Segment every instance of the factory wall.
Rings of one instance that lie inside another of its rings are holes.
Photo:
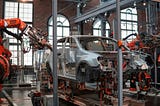
[[[0,0],[0,5],[1,3],[0,10],[0,18],[4,17],[3,16],[3,0]]]
[[[41,29],[43,31],[47,31],[47,24],[48,20],[51,15],[52,9],[52,0],[33,0],[34,2],[34,16],[33,14],[34,24],[33,22],[34,27]]]
[[[138,23],[139,27],[138,28],[139,32],[144,32],[146,29],[146,17],[145,10],[143,8],[142,10],[138,9],[137,11],[138,17]]]
[[[33,19],[34,19],[33,23],[34,27],[38,28],[44,31],[45,32],[47,32],[47,27],[48,19],[51,17],[52,13],[52,0],[33,0],[34,4],[34,12]],[[57,8],[58,12],[56,13],[62,14],[67,17],[70,23],[70,31],[72,35],[76,34],[77,30],[77,25],[73,20],[76,15],[77,15],[77,3],[75,2],[71,2],[62,0],[58,0],[58,3]],[[138,9],[138,23],[139,27],[138,28],[139,32],[144,32],[146,29],[146,21],[145,10],[143,9]],[[83,13],[84,13],[92,9],[97,6],[101,5],[100,0],[92,0],[88,2],[86,6],[83,7],[82,12]],[[83,22],[83,34],[92,34],[92,27],[94,20],[93,21],[87,22],[88,23]],[[112,12],[109,17],[106,17],[106,20],[109,22],[111,30],[113,30],[113,19],[115,19],[116,18],[115,13],[116,12]],[[3,16],[3,0],[0,0],[0,5],[1,3],[0,10],[0,18],[4,17]],[[157,29],[160,29],[160,26],[157,26]],[[156,23],[160,23],[159,19],[158,22]],[[157,15],[160,16],[160,14]]]

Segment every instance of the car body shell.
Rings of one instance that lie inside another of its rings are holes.
[[[117,41],[114,39],[100,36],[84,35],[73,35],[75,36],[70,36],[62,38],[57,41],[57,46],[58,60],[57,65],[58,63],[58,71],[59,75],[66,76],[68,76],[76,78],[78,81],[83,82],[87,81],[88,82],[97,80],[99,78],[100,74],[106,72],[116,70],[117,67],[112,65],[114,64],[114,63],[117,59],[117,54],[116,47]],[[105,59],[105,61],[103,61],[104,65],[102,69],[101,66],[101,64],[98,58],[101,57]],[[83,47],[88,45],[89,42],[91,44],[89,45],[93,48],[89,50],[85,47]],[[106,46],[107,44],[108,48]]]
[[[117,48],[117,40],[116,40],[112,38],[100,36],[86,35],[73,35],[75,36],[70,36],[64,37],[58,40],[57,43],[57,66],[58,76],[67,78],[74,79],[80,82],[94,82],[98,80],[101,76],[106,75],[106,73],[118,74],[117,73],[117,66],[118,68],[117,61],[117,53],[118,55]],[[127,64],[126,67],[123,67],[123,72],[127,70],[136,70],[142,66],[142,65],[146,65],[146,63],[144,59],[138,58],[134,58],[135,55],[131,55],[131,54],[135,54],[134,52],[130,51],[127,47],[123,46],[122,56],[123,58],[123,63],[125,60]],[[52,52],[48,57],[47,62],[50,69],[53,70],[52,59]],[[86,46],[89,44],[90,48],[89,50]],[[139,55],[137,52],[136,56]]]

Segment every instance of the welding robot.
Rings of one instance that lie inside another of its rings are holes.
[[[131,57],[132,58],[134,58],[130,60],[133,60],[132,64],[128,65],[130,66],[134,66],[131,68],[136,69],[130,73],[130,91],[136,91],[137,89],[136,81],[137,83],[138,81],[138,86],[140,91],[146,91],[150,89],[151,76],[150,75],[147,71],[150,71],[149,68],[150,67],[153,65],[153,61],[150,56],[149,54],[145,53],[143,53],[147,51],[142,49],[147,49],[150,47],[146,47],[145,42],[145,38],[146,34],[144,33],[137,34],[135,33],[136,34],[131,34],[127,36],[127,37],[122,40],[124,40],[128,39],[131,36],[135,36],[137,37],[132,40],[133,41],[127,42],[126,46],[132,51],[134,51]],[[143,67],[143,65],[139,67],[139,66],[137,67],[138,63],[139,65],[143,63],[143,62],[148,64],[145,65],[148,67]],[[143,60],[144,61],[140,61],[140,59],[138,58],[142,58]]]
[[[4,47],[3,42],[4,44],[4,40],[2,32],[4,32],[11,36],[12,36],[18,40],[20,40],[22,44],[25,36],[29,39],[30,47],[32,46],[32,48],[37,50],[42,49],[46,47],[52,50],[52,48],[48,41],[47,40],[47,35],[43,33],[41,32],[43,31],[38,30],[35,28],[28,25],[20,19],[18,18],[11,18],[9,19],[0,19],[0,33],[1,31],[0,40],[0,91],[2,91],[2,86],[3,82],[9,75],[11,70],[9,69],[11,68],[10,59],[12,55],[12,54],[8,49]],[[7,30],[7,28],[16,28],[22,32],[19,34],[12,33],[11,31]],[[24,53],[28,52],[28,48],[26,51],[24,47],[23,51]],[[0,102],[2,101],[0,98]]]

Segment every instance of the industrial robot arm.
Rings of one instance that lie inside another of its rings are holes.
[[[52,48],[48,41],[47,42],[47,38],[46,34],[42,33],[42,31],[36,29],[28,25],[24,22],[18,18],[13,18],[9,19],[0,19],[0,32],[5,32],[9,35],[12,36],[18,40],[19,40],[23,43],[26,38],[25,38],[26,36],[29,41],[30,46],[34,47],[32,48],[35,49],[42,49],[46,47],[48,47],[51,51],[52,49]],[[11,53],[8,49],[4,47],[3,42],[3,37],[4,36],[0,35],[0,85],[2,84],[5,78],[9,75],[10,71],[10,58],[12,54]],[[16,28],[20,30],[22,32],[19,34],[15,34],[10,31],[7,30],[7,28]],[[1,85],[0,87],[0,92],[1,90]],[[27,52],[29,51],[25,51],[23,52]]]
[[[127,36],[124,38],[123,37],[123,41],[127,41],[128,38],[132,36],[136,36],[137,37],[132,40],[133,41],[127,42],[126,46],[129,48],[131,49],[129,50],[137,50],[144,47],[144,45],[140,36],[141,35],[139,35],[135,33],[133,34],[131,34]]]
[[[34,47],[32,48],[39,49],[43,49],[44,47],[48,47],[51,51],[52,49],[52,48],[48,41],[46,39],[47,36],[39,30],[38,30],[35,28],[28,25],[24,22],[18,18],[13,18],[9,19],[0,19],[0,29],[3,29],[5,32],[12,33],[4,29],[9,28],[18,28],[21,32],[21,34],[16,36],[17,35],[11,34],[9,35],[11,35],[17,39],[23,41],[23,35],[27,36],[28,37],[30,41],[30,45]]]

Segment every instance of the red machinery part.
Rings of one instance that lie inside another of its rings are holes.
[[[25,29],[27,25],[22,21],[18,18],[11,18],[9,19],[0,19],[0,27],[3,28],[17,28],[21,30],[21,31]]]
[[[146,72],[139,72],[138,76],[138,80],[140,84],[139,85],[140,89],[140,90],[147,91],[150,87],[151,76]],[[140,83],[145,83],[143,84]],[[143,85],[143,86],[142,87],[142,85]]]
[[[7,77],[8,77],[9,73],[9,68],[10,66],[8,61],[4,56],[0,55],[0,81],[2,81]],[[1,83],[3,82],[0,82]]]

